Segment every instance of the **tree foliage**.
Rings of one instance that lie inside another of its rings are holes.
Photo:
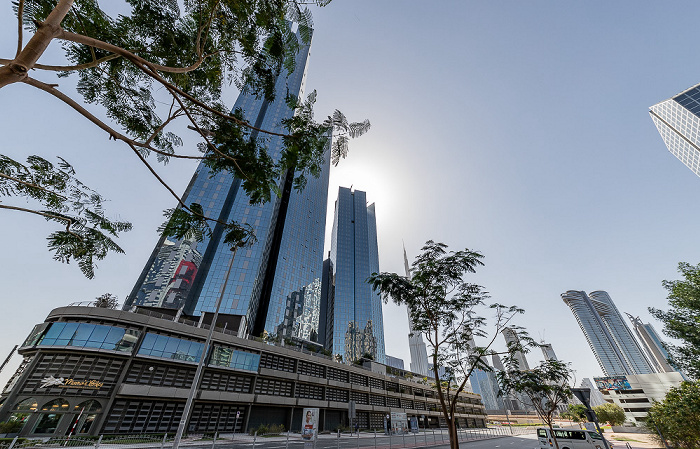
[[[148,158],[154,154],[157,162],[166,163],[173,158],[202,160],[214,175],[223,171],[237,176],[252,203],[264,203],[280,192],[281,183],[291,175],[295,189],[303,189],[309,176],[318,176],[329,145],[334,164],[347,155],[349,139],[363,134],[371,127],[368,121],[352,123],[337,110],[321,123],[314,120],[315,91],[304,100],[287,93],[284,99],[295,114],[281,119],[278,128],[258,129],[253,112],[237,109],[232,111],[222,98],[225,87],[232,83],[268,103],[280,93],[277,80],[295,71],[297,55],[311,43],[312,15],[305,5],[326,6],[331,0],[187,0],[183,2],[154,0],[124,0],[109,7],[121,13],[110,15],[94,0],[17,0],[13,2],[18,21],[18,38],[16,55],[0,55],[0,89],[19,84],[31,86],[60,101],[106,132],[108,138],[125,143],[134,155],[175,198],[179,206],[166,212],[167,221],[160,229],[166,236],[202,238],[215,223],[223,226],[226,242],[233,246],[243,246],[256,240],[252,228],[238,223],[220,223],[204,214],[199,203],[188,204],[163,181]],[[87,277],[94,276],[94,259],[103,258],[107,251],[119,251],[119,247],[98,235],[88,235],[96,228],[105,228],[111,236],[126,229],[86,210],[82,215],[84,231],[71,221],[72,230],[52,235],[50,245],[61,262],[76,258]],[[17,195],[36,199],[37,189],[44,187],[9,175],[4,184]],[[65,61],[62,65],[47,65],[40,61],[50,43],[60,43]],[[181,132],[188,127],[200,134],[199,152],[183,152]],[[71,76],[77,84],[77,96],[64,92],[55,81]],[[282,151],[275,156],[267,149],[275,142],[282,144]],[[7,156],[2,156],[6,166],[22,165]],[[34,123],[38,132],[54,132],[41,123]]]
[[[665,311],[649,307],[649,312],[655,317],[664,323],[664,334],[681,341],[681,345],[665,344],[670,356],[670,362],[682,370],[691,377],[695,379],[700,379],[700,264],[696,266],[681,261],[678,266],[678,270],[683,276],[682,280],[663,281],[663,286],[667,290],[670,309]]]
[[[373,273],[368,280],[375,291],[379,291],[385,301],[391,300],[398,305],[406,305],[411,311],[412,329],[422,334],[426,339],[433,368],[432,376],[437,390],[442,413],[448,424],[451,448],[458,449],[455,416],[458,399],[474,369],[493,370],[486,362],[486,355],[498,353],[490,348],[501,330],[506,327],[514,316],[523,312],[521,308],[496,303],[487,305],[488,294],[481,286],[465,281],[465,276],[476,272],[476,268],[483,265],[483,254],[467,249],[448,253],[446,245],[431,240],[426,242],[418,256],[411,266],[412,275],[410,279],[395,273]],[[513,326],[514,331],[525,341],[532,341],[522,329]],[[476,345],[474,337],[489,339],[484,347]],[[494,317],[490,321],[480,314],[489,311]],[[440,366],[445,368],[445,376],[438,375]],[[523,348],[509,347],[507,353]],[[492,333],[486,332],[490,322]]]
[[[518,394],[526,396],[539,415],[548,426],[554,438],[555,446],[559,448],[552,426],[553,421],[559,406],[568,402],[573,396],[569,383],[572,377],[572,373],[569,364],[555,360],[544,361],[538,366],[529,370],[521,370],[517,360],[513,357],[505,357],[505,370],[497,373],[500,390],[499,395]]]
[[[678,388],[672,388],[661,402],[656,402],[647,413],[646,425],[651,433],[660,432],[674,447],[687,448],[695,448],[700,447],[700,382],[683,382]]]
[[[567,411],[561,414],[562,418],[568,419],[577,423],[587,422],[586,407],[582,404],[568,404]]]
[[[612,426],[617,426],[621,425],[625,422],[626,418],[624,411],[619,405],[612,403],[607,403],[600,405],[593,408],[598,418],[599,422],[608,423]]]
[[[25,200],[23,206],[0,203],[0,209],[23,212],[39,216],[50,222],[58,223],[62,228],[51,233],[47,238],[49,248],[54,254],[54,259],[66,263],[75,260],[86,278],[94,278],[95,261],[104,259],[109,252],[123,253],[123,249],[112,240],[122,232],[129,231],[133,226],[127,221],[111,220],[106,217],[103,208],[104,198],[77,179],[73,167],[60,157],[57,166],[38,156],[28,156],[26,163],[21,163],[0,154],[0,197]]]
[[[118,297],[110,293],[106,293],[97,297],[93,303],[93,307],[112,309],[117,309],[118,305]]]

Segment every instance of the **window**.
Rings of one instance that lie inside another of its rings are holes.
[[[212,353],[211,360],[212,365],[220,366],[249,371],[257,372],[261,358],[259,354],[255,354],[217,345],[215,345]]]
[[[199,362],[204,345],[202,343],[151,333],[147,333],[137,354],[184,361],[193,362]]]
[[[14,409],[16,411],[29,411],[34,412],[38,410],[38,405],[37,400],[33,398],[29,398],[22,401],[17,404]]]
[[[56,412],[61,411],[61,412],[69,410],[69,403],[62,399],[56,399],[47,403],[42,406],[41,411],[45,411]]]
[[[110,350],[122,352],[131,352],[141,331],[128,329],[116,326],[101,325],[86,323],[71,323],[59,322],[57,323],[52,323],[45,335],[38,343],[39,346],[71,346]]]
[[[538,429],[538,437],[543,438],[547,438],[547,433],[545,429]]]

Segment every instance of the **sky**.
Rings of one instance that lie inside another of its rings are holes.
[[[700,60],[691,57],[700,5],[693,1],[643,2],[468,1],[334,0],[327,8],[313,8],[315,28],[306,88],[318,90],[316,113],[319,120],[339,108],[352,120],[370,119],[372,131],[351,143],[349,157],[331,171],[327,243],[338,185],[366,191],[369,202],[376,202],[380,270],[403,273],[403,244],[411,260],[428,239],[446,243],[453,250],[469,248],[485,254],[485,266],[466,279],[484,286],[494,301],[521,306],[527,311],[515,321],[537,339],[551,343],[560,359],[571,362],[578,380],[603,374],[573,316],[559,295],[568,290],[606,290],[619,308],[663,328],[647,313],[647,307],[667,307],[663,279],[677,279],[677,262],[700,263],[699,207],[700,179],[667,151],[649,116],[648,107],[700,82]],[[52,260],[44,238],[54,229],[40,218],[3,210],[0,214],[2,258],[0,262],[1,360],[55,307],[92,299],[108,291],[124,300],[154,247],[163,209],[175,206],[174,199],[154,181],[125,145],[107,139],[107,135],[56,100],[27,86],[13,85],[0,89],[0,153],[20,159],[35,153],[51,159],[61,155],[74,165],[81,180],[108,198],[107,215],[132,221],[135,229],[118,240],[126,255],[112,255],[98,263],[96,279],[86,280],[75,264],[64,265]],[[409,361],[406,310],[388,303],[384,308],[386,353]],[[16,22],[8,2],[0,8],[0,59],[13,57],[16,45]],[[196,167],[190,162],[174,161],[157,169],[176,192],[183,192]],[[73,81],[42,73],[32,74],[45,82],[57,82],[65,92],[74,94]],[[53,43],[42,63],[60,63],[60,48]],[[0,375],[2,385],[20,361],[17,355]],[[185,130],[185,150],[195,152],[196,139]],[[541,359],[541,353],[529,354],[531,365]],[[231,87],[229,105],[238,93]]]

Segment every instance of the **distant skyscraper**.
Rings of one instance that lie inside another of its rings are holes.
[[[560,296],[571,309],[592,350],[603,372],[608,376],[632,374],[644,374],[653,373],[654,371],[629,329],[625,324],[619,311],[608,294],[603,291],[595,291],[588,295],[582,291],[568,291]]]
[[[502,331],[502,333],[508,345],[513,344],[519,344],[519,340],[515,332],[510,328],[505,327]],[[523,352],[517,351],[515,354],[515,359],[517,360],[518,364],[520,370],[529,370],[530,368],[526,358]]]
[[[403,359],[398,358],[387,355],[386,356],[386,365],[400,370],[404,370],[404,363]]]
[[[378,249],[375,210],[374,204],[367,206],[365,192],[340,187],[335,207],[329,266],[330,270],[328,277],[331,284],[327,290],[329,296],[327,301],[328,315],[325,345],[335,354],[341,355],[346,362],[357,360],[365,353],[371,354],[377,362],[386,364],[381,297],[378,292],[374,292],[367,281],[371,273],[379,273]]]
[[[411,358],[410,367],[411,372],[426,376],[428,375],[428,363],[427,348],[422,336],[422,334],[414,331],[412,323],[412,312],[407,306],[409,331],[409,346]],[[410,268],[407,257],[405,247],[403,252],[406,278],[411,278]]]
[[[593,382],[588,378],[583,378],[579,388],[587,388],[591,391],[590,400],[590,406],[594,407],[605,404],[606,402],[603,395],[597,388]],[[576,400],[575,402],[581,402]]]
[[[494,371],[487,371],[480,369],[475,369],[470,377],[470,382],[473,392],[481,395],[482,401],[487,411],[488,410],[501,410],[505,409],[504,399],[498,396],[499,390],[498,384],[495,375]]]
[[[650,323],[643,323],[639,317],[635,317],[627,313],[628,317],[632,323],[635,332],[655,370],[660,373],[669,372],[680,371],[668,362],[669,354],[665,349],[662,341]]]
[[[650,114],[664,142],[671,153],[675,156],[696,174],[700,177],[700,85],[697,85],[671,98],[650,107]]]
[[[558,359],[553,349],[551,344],[541,344],[541,349],[543,353],[544,358],[548,361],[551,360],[557,361]]]
[[[184,195],[187,204],[199,203],[207,216],[223,222],[235,221],[252,225],[258,241],[250,247],[239,249],[235,256],[220,312],[243,317],[243,329],[257,335],[264,332],[312,340],[318,333],[319,307],[329,168],[329,150],[323,168],[319,178],[310,177],[305,189],[300,193],[292,189],[293,172],[286,173],[280,181],[281,196],[266,204],[251,205],[241,186],[241,180],[227,173],[212,174],[204,164],[200,164]],[[214,311],[232,255],[228,244],[223,243],[223,227],[215,223],[212,235],[201,242],[161,238],[125,304],[125,309],[134,306],[148,306],[178,309],[193,315]],[[244,111],[246,120],[256,127],[280,133],[285,132],[280,122],[294,114],[285,101],[287,94],[303,95],[309,51],[309,46],[302,46],[296,58],[296,67],[291,74],[283,72],[275,83],[275,101],[268,101],[244,89],[233,106]],[[273,160],[277,160],[283,147],[282,138],[275,136],[266,136],[266,145]]]

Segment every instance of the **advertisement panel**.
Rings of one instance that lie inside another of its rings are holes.
[[[319,408],[304,408],[302,416],[302,431],[301,436],[304,441],[313,441],[317,438],[318,428]]]
[[[612,377],[595,377],[594,380],[596,384],[597,389],[602,390],[628,390],[632,389],[626,377],[627,376],[616,376]]]

